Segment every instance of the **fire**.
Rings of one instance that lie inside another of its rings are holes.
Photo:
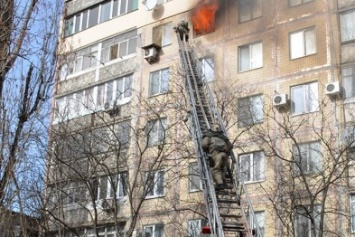
[[[218,9],[219,5],[218,4],[218,0],[208,0],[207,2],[205,1],[200,2],[197,6],[192,13],[192,21],[195,34],[202,34],[210,32],[214,30],[215,26],[215,14]]]

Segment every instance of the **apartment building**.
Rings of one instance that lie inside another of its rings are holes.
[[[47,224],[47,236],[143,236],[147,237],[178,236],[201,236],[201,228],[207,223],[204,199],[188,123],[189,107],[184,89],[184,73],[179,65],[179,48],[173,27],[183,20],[189,21],[190,30],[189,41],[194,47],[203,77],[215,93],[215,100],[226,123],[228,136],[233,142],[240,170],[237,175],[248,191],[242,194],[242,203],[249,200],[253,203],[256,219],[251,218],[246,214],[250,228],[258,224],[264,236],[355,236],[354,132],[355,64],[355,0],[223,0],[215,1],[159,0],[155,1],[121,0],[66,0],[59,51],[59,65],[53,108],[51,145],[52,153],[48,160],[47,203],[48,220]],[[199,10],[209,4],[214,7],[207,18],[208,30],[200,30],[196,24],[202,21]]]

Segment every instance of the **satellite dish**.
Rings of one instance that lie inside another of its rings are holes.
[[[157,4],[157,1],[159,0],[143,0],[142,3],[144,6],[146,11],[150,11],[154,9]]]

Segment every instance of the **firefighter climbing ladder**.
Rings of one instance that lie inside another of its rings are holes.
[[[194,140],[198,161],[200,175],[203,185],[206,209],[212,236],[215,237],[229,237],[233,236],[242,237],[250,237],[252,236],[263,237],[259,229],[248,193],[243,183],[238,184],[236,175],[233,175],[237,168],[236,160],[232,152],[231,156],[232,164],[228,169],[229,177],[225,178],[229,188],[221,191],[215,191],[211,174],[209,170],[209,164],[207,164],[207,155],[202,149],[202,136],[203,132],[210,128],[210,124],[214,122],[219,122],[225,134],[225,128],[218,110],[215,105],[213,98],[207,83],[203,80],[197,67],[198,63],[193,50],[181,29],[177,28],[176,31],[178,40],[180,57],[185,79],[185,85],[190,105],[190,114],[191,132]],[[246,220],[246,213],[253,218],[255,235],[253,234]],[[239,197],[243,192],[243,205],[241,205]],[[245,205],[245,208],[240,207]]]

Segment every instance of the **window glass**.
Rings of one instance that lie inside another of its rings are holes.
[[[81,26],[81,30],[85,30],[87,28],[88,14],[88,10],[87,10],[83,12]]]
[[[239,71],[244,71],[262,67],[263,65],[263,61],[262,44],[260,41],[259,43],[255,43],[248,45],[240,46],[239,49]]]
[[[203,79],[204,80],[207,82],[212,82],[214,78],[214,59],[211,57],[208,57],[200,59],[200,66]]]
[[[351,232],[354,233],[355,233],[355,194],[351,194],[350,197],[350,207],[351,223]]]
[[[239,21],[242,22],[248,21],[262,16],[262,0],[240,0],[239,5]]]
[[[321,210],[320,206],[315,206],[315,210],[310,210],[310,207],[301,206],[295,209],[295,221],[296,237],[313,237],[318,236],[320,224],[320,214]],[[313,232],[315,229],[315,233]],[[311,224],[314,223],[314,225]]]
[[[263,100],[262,95],[255,95],[257,96],[253,96],[239,99],[238,102],[238,126],[241,127],[251,126],[255,124],[263,122],[264,115],[263,106]]]
[[[75,18],[75,33],[79,32],[80,31],[81,19],[81,14],[80,13],[76,15]]]
[[[355,39],[355,10],[353,10],[340,14],[341,32],[341,38],[342,42],[350,41]]]
[[[191,163],[189,166],[189,177],[188,175],[189,181],[189,192],[198,191],[202,190],[202,185],[200,177],[199,172],[198,164],[196,163]]]
[[[263,152],[256,152],[252,153],[240,155],[241,177],[241,179],[245,182],[251,182],[264,180],[264,156]]]
[[[127,1],[129,0],[121,0],[120,9],[120,15],[126,13],[127,5]]]
[[[89,16],[88,27],[91,27],[96,25],[97,23],[98,25],[99,6],[97,6],[95,7],[91,9],[90,8]]]
[[[313,173],[317,173],[321,171],[322,167],[322,157],[320,151],[320,146],[319,142],[311,142],[313,143],[300,144],[294,145],[293,150],[293,156],[295,163],[295,165],[294,170],[297,175],[304,173],[304,174]]]
[[[343,83],[345,93],[344,96],[346,100],[350,99],[355,98],[355,66],[351,66],[353,67],[343,68],[342,71]]]
[[[294,59],[309,55],[316,53],[316,48],[315,29],[313,28],[309,28],[311,29],[307,29],[296,32],[290,34],[290,49],[291,59]]]
[[[169,74],[169,69],[164,69],[154,72],[152,72],[150,76],[150,95],[154,95],[158,94],[165,93],[168,91],[169,87],[169,78],[170,72]]]
[[[111,9],[111,1],[107,1],[109,2],[106,2],[102,4],[101,5],[100,22],[104,22],[110,19]]]
[[[291,90],[291,108],[292,114],[296,115],[299,114],[312,112],[316,111],[319,109],[318,94],[318,84],[319,83],[315,82],[314,83],[306,84],[292,87]]]
[[[72,17],[70,18],[65,21],[65,28],[64,33],[65,37],[68,36],[72,35],[74,32],[74,17]]]

